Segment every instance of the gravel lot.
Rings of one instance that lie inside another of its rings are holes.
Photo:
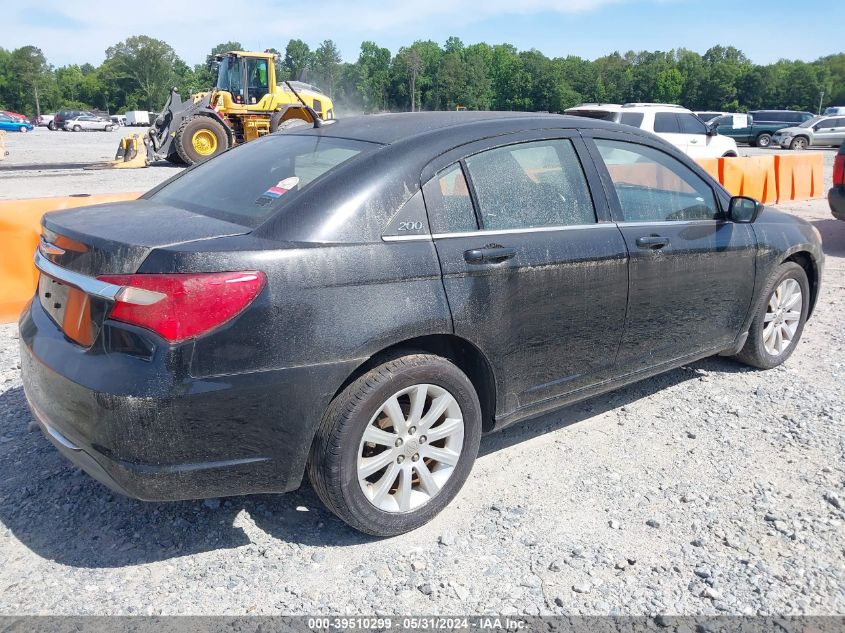
[[[845,614],[845,329],[845,223],[833,220],[824,200],[781,207],[812,221],[823,234],[827,259],[822,297],[796,352],[785,366],[764,373],[715,357],[484,438],[481,455],[463,492],[433,523],[405,536],[377,541],[353,532],[322,508],[308,484],[295,494],[162,504],[137,502],[115,495],[67,463],[33,427],[21,390],[15,325],[0,326],[0,614],[246,614],[407,613],[770,614]],[[30,135],[9,135],[10,160],[0,165],[0,198],[144,189],[175,172],[169,168],[111,172],[5,172],[4,167],[32,162],[84,162],[108,158],[121,134],[70,134],[39,130]],[[829,173],[833,152],[826,152]]]

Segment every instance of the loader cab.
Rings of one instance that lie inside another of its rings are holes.
[[[218,77],[216,85],[217,90],[230,93],[234,103],[249,106],[258,104],[270,91],[270,59],[262,57],[252,57],[242,56],[235,53],[228,53],[217,57]]]

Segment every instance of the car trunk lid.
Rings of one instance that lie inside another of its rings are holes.
[[[38,287],[39,303],[66,335],[80,345],[89,346],[94,342],[110,307],[116,288],[97,280],[99,275],[135,273],[151,251],[156,248],[249,233],[250,228],[143,199],[135,201],[108,204],[46,214],[42,222],[42,239],[35,260],[41,272]]]

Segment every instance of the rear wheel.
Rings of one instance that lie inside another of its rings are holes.
[[[57,129],[54,121],[50,121],[47,126],[50,131],[54,131]]]
[[[762,133],[757,136],[755,142],[757,147],[764,148],[768,148],[771,144],[771,135],[767,133]]]
[[[790,149],[795,150],[802,150],[806,149],[809,143],[807,138],[802,136],[798,136],[793,139],[790,145]]]
[[[110,132],[114,130],[113,126],[109,125],[105,127],[105,131],[108,132]]]
[[[72,129],[73,129],[74,132],[80,132],[82,128],[78,125],[74,125]]]
[[[203,162],[228,149],[228,136],[222,124],[208,116],[199,115],[190,118],[183,122],[178,131],[174,142],[178,156],[186,163],[190,165]]]
[[[20,126],[19,131],[22,133],[26,133],[28,132],[28,128],[25,126]]]
[[[382,363],[354,381],[333,400],[316,434],[308,465],[309,477],[319,497],[330,510],[354,528],[372,535],[387,536],[401,534],[427,523],[449,503],[465,482],[478,452],[481,428],[481,412],[478,398],[471,382],[461,370],[444,358],[421,353],[407,355]]]
[[[747,364],[764,369],[768,369],[778,366],[789,358],[801,337],[808,313],[810,297],[808,280],[804,268],[793,262],[785,262],[774,271],[762,295],[763,300],[758,306],[744,348],[737,354],[737,359]]]

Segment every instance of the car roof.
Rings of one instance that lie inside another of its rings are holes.
[[[424,137],[431,142],[442,140],[443,147],[452,147],[483,138],[505,133],[536,129],[575,129],[596,128],[619,129],[619,124],[574,116],[538,113],[485,111],[481,112],[467,112],[438,111],[433,112],[385,114],[360,116],[338,119],[319,128],[300,126],[290,129],[287,133],[299,135],[313,134],[357,140],[389,145],[412,139],[419,140]]]

